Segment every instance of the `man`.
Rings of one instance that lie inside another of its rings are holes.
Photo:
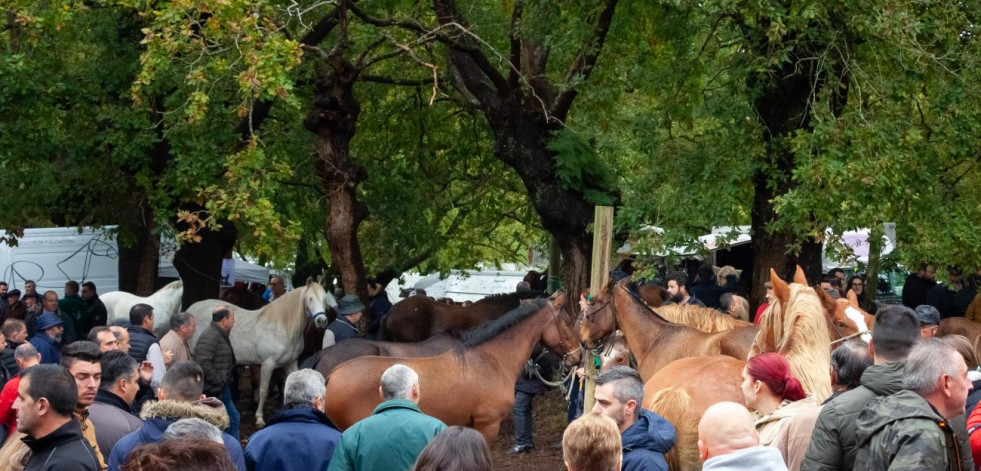
[[[356,423],[345,431],[331,461],[328,471],[355,471],[382,470],[401,471],[410,469],[425,446],[447,427],[439,420],[422,413],[418,407],[421,392],[417,373],[405,365],[395,364],[383,373],[379,390],[383,402],[373,410],[372,415]]]
[[[0,389],[10,379],[12,375],[2,364],[0,361]],[[5,335],[0,330],[0,346],[4,350],[0,350],[1,351],[5,351],[7,346]]]
[[[265,427],[251,436],[245,450],[246,465],[250,471],[259,470],[315,470],[322,471],[327,469],[341,436],[324,413],[325,380],[317,370],[305,369],[291,373],[286,379],[284,391],[284,402],[287,409],[273,416]],[[283,443],[289,443],[290,447],[284,447]]]
[[[767,470],[778,471],[787,469],[782,456],[776,448],[759,446],[759,438],[751,414],[743,405],[732,402],[719,402],[709,407],[703,414],[698,425],[698,444],[699,456],[703,463],[703,471],[716,470]]]
[[[186,312],[179,312],[172,316],[170,320],[170,330],[160,341],[161,348],[166,351],[174,352],[174,355],[165,362],[165,366],[168,367],[177,362],[193,361],[193,356],[187,342],[193,337],[196,331],[196,321],[193,315]]]
[[[47,313],[53,314],[60,318],[64,327],[63,340],[65,345],[73,343],[77,338],[73,320],[65,313],[59,309],[59,301],[57,293],[49,290],[44,293],[41,316]],[[30,317],[25,321],[28,325],[29,332],[31,323]]]
[[[11,376],[15,375],[20,372],[15,356],[15,349],[27,342],[27,331],[26,326],[22,320],[16,319],[7,319],[0,327],[0,332],[2,332],[7,342],[7,345],[3,352],[3,356],[0,362],[5,369],[9,372]]]
[[[841,281],[838,277],[828,274],[830,275],[826,275],[822,278],[821,287],[826,293],[834,299],[840,299],[841,287],[840,285]]]
[[[93,326],[106,326],[108,319],[107,310],[104,304],[99,298],[96,289],[96,285],[90,281],[82,282],[81,297],[86,302],[86,314],[91,321]]]
[[[914,310],[918,306],[927,304],[927,293],[936,286],[936,269],[932,266],[925,263],[919,263],[916,273],[910,273],[905,280],[902,291],[902,304]]]
[[[129,334],[130,342],[129,354],[139,363],[149,361],[153,367],[153,376],[151,380],[151,385],[154,389],[158,387],[166,370],[164,354],[156,337],[152,332],[154,324],[154,315],[152,306],[140,303],[131,307],[129,315],[130,325],[126,329]]]
[[[328,326],[323,338],[322,348],[326,348],[340,342],[353,338],[357,338],[361,335],[357,326],[361,319],[364,310],[364,306],[356,295],[346,295],[338,302],[337,315],[337,319]]]
[[[719,308],[720,304],[720,296],[725,293],[734,292],[736,288],[736,276],[732,275],[726,276],[726,286],[720,286],[716,283],[716,279],[712,264],[708,263],[703,263],[698,270],[698,278],[690,287],[691,296],[701,301],[706,307],[715,308]]]
[[[393,306],[386,293],[385,286],[374,279],[367,280],[367,290],[369,298],[368,309],[369,324],[368,335],[371,340],[375,338],[380,327],[381,320],[389,311]]]
[[[940,313],[934,306],[928,305],[918,305],[914,311],[919,321],[920,329],[920,335],[921,339],[926,339],[933,338],[937,333],[939,329]]]
[[[76,332],[83,333],[88,332],[95,324],[87,315],[87,303],[78,295],[80,287],[77,281],[67,281],[64,287],[64,297],[58,303],[58,309],[70,319]]]
[[[131,347],[129,334],[125,327],[119,326],[109,326],[110,330],[116,338],[118,343],[119,351],[129,354]]]
[[[17,423],[17,412],[13,407],[14,403],[17,398],[18,389],[22,373],[29,368],[40,364],[40,355],[34,346],[29,343],[25,343],[17,348],[15,353],[16,357],[16,361],[20,370],[19,373],[14,375],[5,385],[0,393],[0,425],[8,432],[8,436],[12,434],[16,431]]]
[[[140,388],[138,365],[129,355],[118,351],[111,351],[104,354],[101,361],[101,383],[93,403],[89,408],[89,417],[95,428],[95,435],[100,450],[110,452],[118,441],[141,426],[143,421],[131,413],[131,407]]]
[[[873,398],[894,394],[901,390],[904,362],[910,349],[919,339],[919,322],[911,309],[890,304],[879,311],[868,352],[873,357],[873,366],[868,367],[860,378],[861,386],[841,394],[824,406],[819,414],[801,470],[853,470],[856,452],[856,421],[859,414]]]
[[[873,364],[873,359],[870,353],[869,344],[859,339],[850,339],[831,352],[831,381],[833,394],[822,404],[826,404],[841,394],[861,386],[861,377],[865,370]]]
[[[748,321],[748,300],[731,292],[727,292],[722,294],[719,298],[719,309],[724,313],[740,320]]]
[[[269,290],[268,297],[265,299],[270,302],[271,302],[286,293],[286,288],[285,281],[282,276],[276,275],[271,275],[269,283]]]
[[[36,298],[32,297],[27,297],[22,300],[25,310],[25,316],[24,320],[27,326],[29,336],[32,337],[36,334],[36,328],[37,318],[42,312],[42,303],[36,301]]]
[[[840,268],[834,268],[828,271],[828,275],[836,277],[838,280],[839,298],[845,298],[845,292],[846,276],[844,270]]]
[[[608,417],[593,413],[588,413],[570,423],[564,432],[562,440],[563,460],[568,471],[619,471],[621,467],[622,447],[619,431],[615,422]]]
[[[939,283],[930,289],[927,294],[926,304],[933,306],[939,311],[941,319],[953,316],[952,305],[955,296],[963,287],[963,277],[961,268],[952,266],[948,268],[948,280],[949,287],[943,283]]]
[[[669,299],[673,303],[681,305],[690,304],[705,307],[704,303],[689,294],[687,276],[683,271],[676,271],[668,274],[667,289],[670,296]]]
[[[13,289],[6,293],[5,298],[6,304],[2,311],[0,311],[0,316],[4,321],[8,319],[25,319],[27,314],[25,305],[21,301],[21,294],[19,290]]]
[[[30,297],[35,299],[35,303],[39,305],[43,303],[43,299],[41,295],[36,291],[36,285],[35,281],[31,280],[26,280],[24,286],[24,292],[23,297],[26,298]]]
[[[234,325],[234,311],[229,306],[219,305],[214,310],[212,314],[212,322],[199,338],[193,354],[198,363],[204,372],[204,392],[209,396],[217,397],[224,404],[230,423],[227,432],[238,440],[240,416],[234,404],[231,393],[230,385],[233,378],[236,361],[233,348],[230,342],[229,335]]]
[[[67,370],[75,380],[78,396],[74,416],[77,421],[81,426],[82,435],[93,449],[100,464],[100,469],[105,469],[105,462],[96,438],[95,428],[89,418],[88,408],[94,401],[101,383],[101,363],[102,353],[96,344],[86,341],[78,341],[67,345],[62,352],[61,359],[61,366]]]
[[[961,470],[962,451],[948,420],[964,413],[966,399],[971,386],[967,366],[958,352],[940,339],[926,339],[915,345],[909,353],[903,375],[903,391],[873,400],[859,416],[856,427],[858,448],[855,467],[864,471],[885,470]]]
[[[60,363],[60,353],[63,336],[65,329],[63,320],[55,314],[49,312],[41,315],[37,321],[37,334],[30,339],[30,343],[41,353],[41,363],[48,364],[56,364]]]
[[[9,286],[7,282],[3,281],[0,281],[0,313],[7,305],[7,294]]]
[[[143,444],[160,442],[168,426],[181,419],[190,418],[201,419],[221,429],[228,428],[228,417],[220,402],[212,398],[207,398],[202,394],[204,377],[201,367],[193,362],[176,363],[167,371],[157,392],[160,401],[147,403],[141,415],[146,420],[139,429],[120,439],[113,448],[108,462],[110,471],[119,471],[127,455],[135,448]],[[222,440],[238,470],[242,471],[246,469],[242,448],[237,439],[223,432]]]
[[[624,452],[622,467],[622,471],[659,470],[664,471],[668,469],[664,455],[675,445],[676,435],[674,426],[665,419],[653,412],[642,408],[644,393],[643,382],[635,370],[624,366],[617,366],[599,375],[595,381],[595,404],[593,411],[613,419],[617,424],[621,434]]]
[[[533,402],[536,396],[545,393],[548,389],[547,385],[531,373],[532,369],[541,368],[536,360],[544,358],[544,351],[541,346],[536,346],[524,370],[519,376],[515,388],[515,398],[512,411],[512,420],[514,427],[515,445],[507,454],[526,453],[535,449],[533,438],[533,422],[532,418]]]
[[[102,469],[94,451],[83,437],[80,424],[72,418],[78,396],[75,382],[69,373],[59,365],[39,365],[25,371],[18,387],[18,396],[13,407],[17,410],[17,430],[28,435],[21,440],[31,449],[31,455],[24,468],[27,471],[41,470],[46,471],[97,471]]]
[[[111,351],[119,351],[119,343],[115,336],[109,328],[104,326],[98,326],[93,328],[88,332],[87,340],[96,343],[100,348],[103,353]]]

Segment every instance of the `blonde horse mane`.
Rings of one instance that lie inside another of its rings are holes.
[[[301,336],[306,318],[306,310],[305,301],[307,290],[314,289],[320,285],[316,283],[311,283],[286,293],[269,304],[261,308],[258,313],[258,318],[279,328],[286,333]]]
[[[751,324],[722,313],[715,309],[702,307],[694,305],[667,305],[654,309],[657,313],[670,322],[689,326],[704,332],[711,333],[726,331]]]
[[[814,395],[819,404],[832,394],[829,372],[830,368],[830,353],[829,332],[820,301],[813,289],[804,285],[794,283],[789,285],[789,296],[785,306],[780,302],[771,303],[760,324],[760,330],[750,351],[750,357],[769,352],[777,352],[784,356],[790,365],[792,374],[800,381],[807,393]]]

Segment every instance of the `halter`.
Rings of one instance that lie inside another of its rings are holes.
[[[612,303],[611,312],[613,327],[609,334],[599,339],[595,348],[590,351],[597,356],[602,356],[612,351],[614,342],[608,341],[614,338],[617,330],[617,326],[616,305],[613,301],[611,291],[611,298],[598,308],[594,309],[588,315],[584,311],[581,315],[582,321],[585,321],[587,317],[600,311]],[[608,347],[605,354],[603,351],[603,347]]]
[[[562,321],[559,317],[559,311],[553,304],[550,298],[547,303],[552,314],[553,320],[557,327],[559,333],[560,339],[562,336],[562,329],[557,325]],[[572,355],[581,351],[582,347],[581,343],[577,342],[578,346],[574,349],[565,353],[562,358],[564,363],[567,358]]]
[[[836,337],[839,337],[835,340],[830,341],[831,346],[844,342],[853,338],[859,337],[866,334],[871,332],[869,330],[861,331],[855,333],[847,336],[842,336],[841,332],[836,324],[834,320],[834,315],[826,312],[826,316],[832,319],[830,323],[834,331]]]

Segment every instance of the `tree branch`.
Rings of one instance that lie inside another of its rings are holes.
[[[420,79],[416,79],[412,80],[408,79],[398,79],[381,76],[364,74],[359,76],[361,81],[402,86],[414,86],[431,85],[435,83],[435,80],[431,77]]]
[[[605,0],[605,5],[600,14],[589,38],[567,72],[565,82],[568,87],[566,91],[560,94],[553,105],[550,114],[564,121],[575,98],[578,94],[578,86],[569,86],[578,76],[580,81],[586,81],[593,70],[603,47],[604,43],[611,24],[618,0]]]

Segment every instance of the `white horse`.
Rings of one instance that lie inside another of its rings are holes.
[[[271,303],[255,311],[241,309],[221,300],[211,299],[195,303],[186,310],[195,317],[198,326],[195,334],[189,343],[193,350],[199,337],[212,322],[212,313],[217,306],[224,305],[234,308],[235,324],[230,333],[230,339],[238,365],[261,365],[260,384],[258,408],[255,414],[258,427],[264,427],[263,410],[273,369],[285,366],[287,375],[297,370],[297,359],[303,349],[303,333],[308,319],[313,321],[317,327],[324,327],[327,322],[327,306],[337,306],[334,296],[316,282],[308,281],[307,285],[284,294]]]
[[[101,295],[100,298],[106,307],[108,315],[108,324],[113,325],[114,321],[120,318],[128,320],[130,310],[135,304],[144,303],[153,307],[154,317],[154,333],[160,339],[169,329],[170,318],[180,310],[183,291],[183,282],[179,280],[168,284],[148,297],[140,297],[127,292],[119,291],[111,292]],[[86,332],[78,334],[82,336],[88,335]]]

